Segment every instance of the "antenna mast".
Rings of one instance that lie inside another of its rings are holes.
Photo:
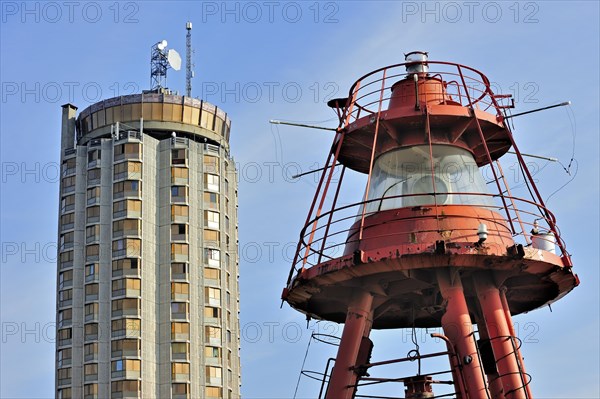
[[[167,40],[163,40],[152,46],[151,53],[151,91],[159,91],[166,87],[167,69],[172,68],[177,71],[180,70],[181,64],[181,58],[177,51],[173,49],[166,50],[167,44]]]
[[[157,90],[166,86],[166,77],[168,66],[168,62],[164,50],[166,48],[167,44],[166,40],[163,40],[152,46],[151,55],[151,90]]]
[[[186,37],[186,96],[191,97],[192,86],[191,81],[194,75],[192,69],[193,66],[192,61],[192,55],[193,49],[192,51],[191,37],[192,23],[188,21],[186,24],[186,28],[187,32]]]

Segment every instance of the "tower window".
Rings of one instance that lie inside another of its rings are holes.
[[[174,165],[186,165],[187,163],[187,149],[174,149],[172,150],[171,151],[171,164]]]

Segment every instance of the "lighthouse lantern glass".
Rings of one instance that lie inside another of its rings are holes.
[[[494,207],[493,198],[487,194],[486,184],[472,155],[469,151],[458,147],[443,145],[432,145],[433,162],[431,162],[429,146],[423,145],[410,147],[393,150],[380,155],[375,161],[369,193],[368,197],[370,201],[367,205],[367,214],[384,210],[424,205],[431,205],[436,203],[440,205],[461,204],[485,207]]]

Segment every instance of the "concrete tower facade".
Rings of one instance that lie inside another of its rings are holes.
[[[62,107],[61,172],[58,243],[56,378],[57,398],[238,398],[240,393],[237,192],[235,166],[229,151],[230,120],[224,112],[213,105],[189,97],[154,92],[113,98],[92,105],[76,115],[77,108],[69,103]]]

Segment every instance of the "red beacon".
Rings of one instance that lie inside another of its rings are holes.
[[[324,373],[324,397],[331,399],[354,399],[360,386],[403,381],[406,398],[432,398],[437,376],[418,373],[406,377],[370,378],[378,366],[433,357],[418,353],[406,358],[372,362],[370,332],[375,329],[442,327],[444,334],[433,334],[447,343],[444,351],[435,354],[449,357],[452,396],[461,399],[502,399],[531,398],[530,383],[520,352],[521,343],[515,333],[511,316],[527,312],[558,300],[579,284],[553,215],[546,207],[505,119],[509,96],[493,94],[488,78],[473,68],[449,62],[429,61],[426,52],[407,53],[405,63],[380,68],[358,79],[350,89],[348,98],[328,102],[336,111],[340,122],[314,197],[282,297],[290,305],[310,318],[345,323],[332,371]],[[514,153],[528,189],[529,198],[513,197],[499,159],[510,150]],[[363,201],[349,205],[340,201],[340,192],[355,191],[356,184],[343,186],[347,169],[366,175]]]

